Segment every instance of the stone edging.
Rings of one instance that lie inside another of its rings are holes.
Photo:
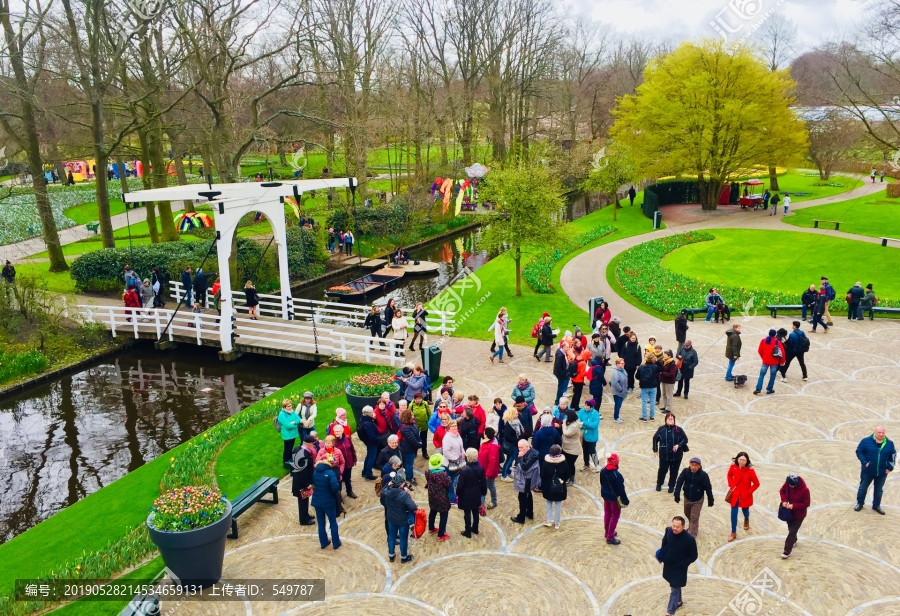
[[[138,339],[123,343],[114,348],[106,350],[83,359],[71,364],[57,368],[51,371],[42,373],[31,378],[6,388],[0,388],[0,402],[13,395],[62,376],[75,371],[89,363],[118,353],[135,345],[139,342]]]

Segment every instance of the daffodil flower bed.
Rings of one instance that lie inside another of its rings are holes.
[[[151,523],[154,528],[161,531],[172,532],[184,531],[202,528],[219,520],[225,514],[226,506],[221,493],[218,488],[207,486],[187,486],[172,489],[155,500],[151,509],[153,516]]]

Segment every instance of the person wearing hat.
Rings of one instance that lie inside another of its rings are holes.
[[[675,319],[674,323],[676,340],[678,343],[678,348],[675,355],[680,355],[686,340],[687,331],[689,327],[687,323],[687,312],[684,308]]]
[[[779,510],[778,517],[787,523],[788,533],[781,558],[786,559],[790,557],[792,550],[798,539],[797,535],[811,503],[810,492],[804,480],[796,474],[789,474],[780,490],[781,504]]]
[[[335,421],[330,424],[329,425],[326,431],[326,435],[330,434],[334,435],[334,428],[339,425],[343,427],[343,433],[348,436],[351,435],[351,431],[347,417],[347,412],[344,408],[338,407],[335,411]]]
[[[363,407],[357,434],[366,448],[366,454],[361,475],[364,479],[372,481],[376,479],[373,474],[373,471],[379,451],[378,447],[380,438],[374,418],[374,409],[370,404]]]
[[[674,489],[674,501],[679,504],[683,493],[684,499],[684,514],[690,525],[688,531],[695,539],[699,533],[699,519],[703,504],[704,493],[706,495],[708,506],[712,507],[714,503],[714,498],[710,480],[708,474],[703,470],[700,458],[692,457],[687,468],[683,469],[679,475]]]
[[[426,477],[426,486],[428,494],[429,510],[428,528],[430,534],[437,534],[438,541],[447,541],[450,537],[446,532],[448,515],[451,505],[448,496],[448,492],[451,485],[451,480],[444,467],[445,462],[442,454],[436,453],[429,458],[429,467]],[[435,529],[435,521],[439,515],[439,527]]]
[[[315,429],[315,421],[317,414],[317,406],[315,402],[311,391],[307,391],[303,393],[303,398],[298,407],[297,412],[300,417],[301,421],[299,428],[301,440]]]
[[[292,493],[298,500],[299,521],[300,525],[311,525],[315,523],[315,518],[309,515],[310,488],[315,468],[315,459],[317,452],[316,446],[318,440],[316,436],[308,435],[301,444],[294,448],[291,461]]]
[[[528,439],[532,437],[534,432],[533,428],[534,424],[533,416],[537,414],[537,410],[534,405],[528,402],[524,396],[519,395],[514,398],[514,407],[519,413],[519,419],[524,431],[523,438]]]
[[[770,329],[767,337],[761,340],[757,350],[762,360],[759,376],[754,395],[761,393],[765,377],[767,371],[769,374],[769,380],[766,392],[768,394],[774,394],[774,382],[779,369],[785,362],[786,352],[783,345],[777,338],[777,333],[775,329]]]
[[[390,480],[383,489],[380,498],[380,502],[385,508],[388,527],[388,537],[387,542],[389,561],[395,562],[395,549],[399,539],[401,557],[401,563],[406,563],[412,561],[413,557],[408,554],[408,541],[410,533],[409,513],[415,513],[417,506],[412,497],[403,475],[399,472],[390,473]]]
[[[617,538],[616,527],[621,514],[621,507],[629,505],[629,500],[625,491],[624,479],[619,470],[619,456],[614,453],[608,453],[605,466],[600,473],[600,484],[601,496],[604,502],[604,524],[606,543],[612,545],[618,545],[622,542]]]
[[[864,294],[860,301],[858,311],[858,319],[862,321],[863,317],[864,311],[868,311],[869,320],[874,320],[874,313],[873,309],[877,304],[878,300],[873,291],[873,286],[871,283],[866,285]]]
[[[676,361],[680,363],[679,369],[681,374],[681,378],[678,382],[674,397],[681,397],[683,391],[685,400],[689,399],[690,382],[694,375],[695,369],[699,363],[699,357],[690,340],[686,340],[680,354],[677,355]]]
[[[339,476],[333,466],[335,462],[332,456],[328,455],[317,461],[312,480],[313,488],[311,503],[315,510],[318,524],[318,534],[321,548],[325,549],[330,543],[335,550],[341,547],[338,531],[337,514],[337,498],[341,490]],[[327,516],[331,532],[331,540],[329,540],[325,525]]]

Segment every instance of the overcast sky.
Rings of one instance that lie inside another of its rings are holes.
[[[798,48],[808,48],[850,31],[859,20],[864,17],[865,3],[860,0],[574,0],[580,9],[594,19],[610,24],[622,33],[643,33],[658,38],[682,39],[721,35],[717,28],[729,36],[729,40],[752,35],[753,26],[759,24],[770,11],[780,13],[792,20],[798,27]],[[716,23],[716,29],[710,25],[711,21]]]

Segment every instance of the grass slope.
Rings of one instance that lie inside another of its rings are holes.
[[[98,206],[96,202],[90,202],[68,208],[62,213],[67,217],[79,224],[86,224],[92,222],[97,221],[99,217],[98,212]],[[125,213],[125,205],[123,201],[119,199],[110,199],[110,216]]]
[[[841,222],[840,231],[873,237],[889,237],[900,238],[900,199],[887,199],[883,192],[879,194],[862,197],[842,202],[817,206],[798,210],[782,220],[786,223],[800,227],[813,228],[813,219],[824,220],[832,220]]]
[[[148,508],[159,493],[159,481],[170,460],[186,447],[187,443],[181,445],[49,518],[31,529],[0,546],[0,592],[9,592],[16,578],[36,578],[45,571],[58,566],[82,553],[100,550],[109,542],[120,538],[131,528],[143,522],[148,513]],[[314,370],[266,399],[254,404],[264,404],[272,397],[278,398],[335,382],[344,382],[352,375],[371,371],[371,366],[349,365],[343,367]],[[271,457],[280,460],[279,456],[270,453],[281,448],[270,422],[264,422],[257,428],[268,428],[269,436],[267,447],[247,449],[245,454],[253,458],[265,459]],[[232,443],[245,437],[251,430],[241,434]],[[344,402],[342,395],[333,400]]]
[[[598,226],[609,225],[616,227],[615,232],[567,255],[554,266],[551,277],[558,290],[555,294],[540,294],[533,292],[523,280],[521,297],[515,297],[515,264],[512,258],[505,254],[488,262],[475,273],[482,284],[481,289],[464,298],[463,313],[470,309],[475,309],[457,328],[455,336],[491,341],[493,334],[487,330],[501,306],[506,306],[512,318],[510,341],[519,344],[534,344],[531,334],[531,328],[544,311],[550,312],[557,327],[563,330],[571,328],[573,323],[579,323],[583,329],[588,327],[587,306],[576,306],[563,291],[560,282],[560,273],[567,263],[576,256],[590,249],[624,238],[652,231],[652,223],[643,214],[638,204],[642,202],[640,195],[633,207],[625,205],[617,211],[617,221],[612,221],[613,207],[606,207],[565,225],[564,234],[574,237]],[[522,267],[526,264],[539,249],[523,250]],[[476,301],[489,293],[489,297],[476,307]]]
[[[722,283],[740,287],[799,293],[811,284],[818,284],[820,276],[827,275],[840,297],[857,281],[873,284],[879,298],[897,299],[900,295],[900,279],[895,275],[900,267],[900,251],[884,248],[876,244],[826,236],[792,232],[731,229],[718,229],[714,231],[717,240],[690,245],[671,252],[663,259],[662,264],[666,269],[707,281],[713,285]],[[702,305],[703,297],[697,297],[697,305]]]

